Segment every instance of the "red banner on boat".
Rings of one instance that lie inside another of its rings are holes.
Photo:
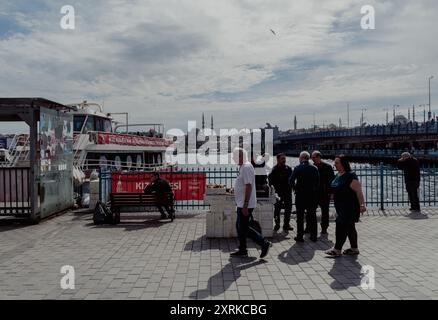
[[[203,173],[187,173],[182,172],[178,173],[160,173],[161,178],[165,179],[170,183],[175,196],[175,200],[203,200],[206,186],[206,175]],[[146,186],[150,183],[150,173],[112,173],[112,192],[138,193],[143,191]]]
[[[97,144],[107,144],[128,145],[132,146],[161,147],[167,147],[173,142],[162,138],[151,137],[147,137],[125,134],[121,134],[107,133],[97,132]]]

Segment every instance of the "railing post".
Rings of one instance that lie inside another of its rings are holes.
[[[100,166],[98,171],[99,177],[99,201],[102,201],[102,169]]]
[[[384,207],[384,167],[382,162],[380,162],[380,210],[384,211],[385,210]]]

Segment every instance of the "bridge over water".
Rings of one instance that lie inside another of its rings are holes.
[[[438,162],[438,121],[430,121],[422,124],[411,122],[405,125],[377,125],[347,129],[343,129],[320,131],[308,131],[303,133],[285,132],[280,132],[276,138],[274,144],[274,153],[283,152],[291,156],[297,156],[302,150],[320,150],[325,156],[330,158],[342,153],[358,161],[377,162],[382,161],[391,162],[398,158],[402,152],[406,151],[410,152],[420,159],[429,162]]]

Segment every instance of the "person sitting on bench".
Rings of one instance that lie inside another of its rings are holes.
[[[165,219],[168,218],[164,212],[163,207],[164,207],[170,219],[174,213],[173,202],[173,197],[169,200],[168,194],[173,192],[169,183],[169,182],[161,178],[159,172],[153,172],[151,175],[151,183],[147,185],[143,192],[146,194],[155,194],[157,201],[157,207],[161,215],[161,219]]]

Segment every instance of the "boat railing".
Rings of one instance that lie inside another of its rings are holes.
[[[168,164],[160,163],[153,163],[149,164],[143,163],[124,162],[111,160],[91,159],[85,159],[82,164],[77,167],[83,171],[92,169],[115,170],[155,170],[161,168],[166,168]]]
[[[120,124],[114,127],[114,133],[122,133],[116,131],[120,128],[126,128],[127,134],[132,134],[129,130],[130,127],[149,127],[149,132],[142,132],[136,131],[138,132],[133,134],[135,135],[144,136],[144,134],[146,134],[151,137],[156,137],[160,138],[164,137],[164,124],[158,123],[136,123],[132,124]]]

